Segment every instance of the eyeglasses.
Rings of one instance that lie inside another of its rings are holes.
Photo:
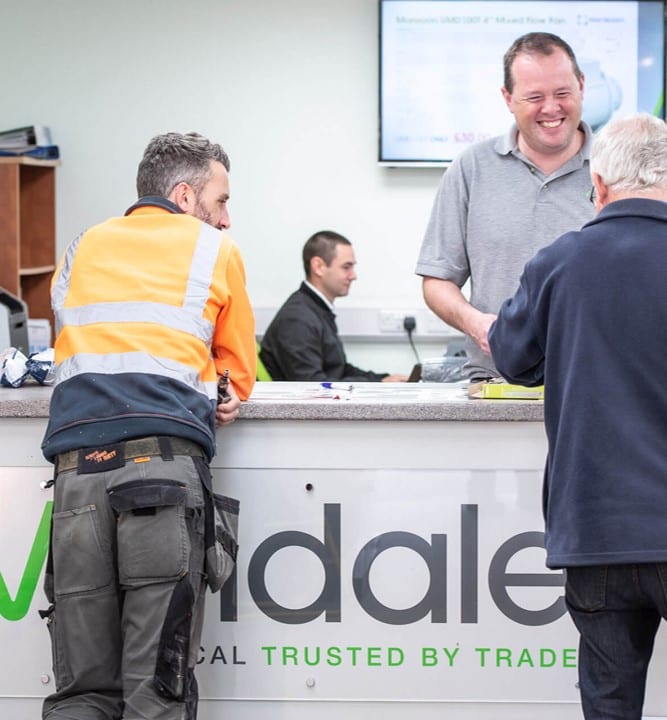
[[[595,186],[593,186],[590,191],[588,195],[588,197],[589,201],[593,204],[595,204],[597,197],[597,192]]]

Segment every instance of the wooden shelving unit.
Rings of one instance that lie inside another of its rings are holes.
[[[60,160],[40,160],[21,156],[17,157],[0,157],[0,287],[19,297],[28,305],[28,318],[47,318],[53,327],[53,317],[50,305],[50,284],[56,261],[55,196],[55,172]]]

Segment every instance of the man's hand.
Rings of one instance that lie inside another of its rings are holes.
[[[404,374],[391,374],[381,379],[381,382],[407,382],[409,376]]]
[[[217,405],[216,416],[216,427],[219,427],[231,424],[239,417],[241,401],[239,399],[231,383],[230,383],[227,389],[227,391],[231,398],[228,402]]]
[[[474,321],[470,325],[470,335],[483,352],[490,356],[491,353],[488,341],[488,333],[491,326],[497,317],[495,314],[482,313],[480,312],[475,315]]]

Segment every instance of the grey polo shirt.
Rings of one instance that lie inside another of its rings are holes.
[[[539,250],[567,231],[578,229],[594,216],[594,208],[588,199],[591,186],[589,158],[592,135],[590,128],[583,121],[580,126],[586,137],[581,150],[562,167],[548,176],[533,165],[516,147],[517,130],[515,124],[507,134],[474,145],[464,151],[445,172],[438,189],[416,267],[415,274],[450,280],[461,288],[470,278],[470,303],[484,313],[497,313],[503,301],[514,294],[525,263]],[[484,354],[469,337],[465,346],[469,357],[467,368],[470,378],[499,375],[490,356]]]

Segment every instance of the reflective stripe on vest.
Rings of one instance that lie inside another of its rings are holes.
[[[67,247],[59,274],[55,278],[51,291],[51,302],[55,317],[55,331],[56,337],[62,325],[61,313],[69,287],[69,281],[71,273],[71,268],[75,254],[81,239],[84,233],[82,233]]]
[[[96,323],[130,322],[155,323],[190,334],[210,345],[213,329],[212,324],[204,318],[193,315],[188,311],[173,306],[147,302],[114,302],[112,303],[100,303],[74,308],[68,308],[57,311],[62,326],[83,326]]]

